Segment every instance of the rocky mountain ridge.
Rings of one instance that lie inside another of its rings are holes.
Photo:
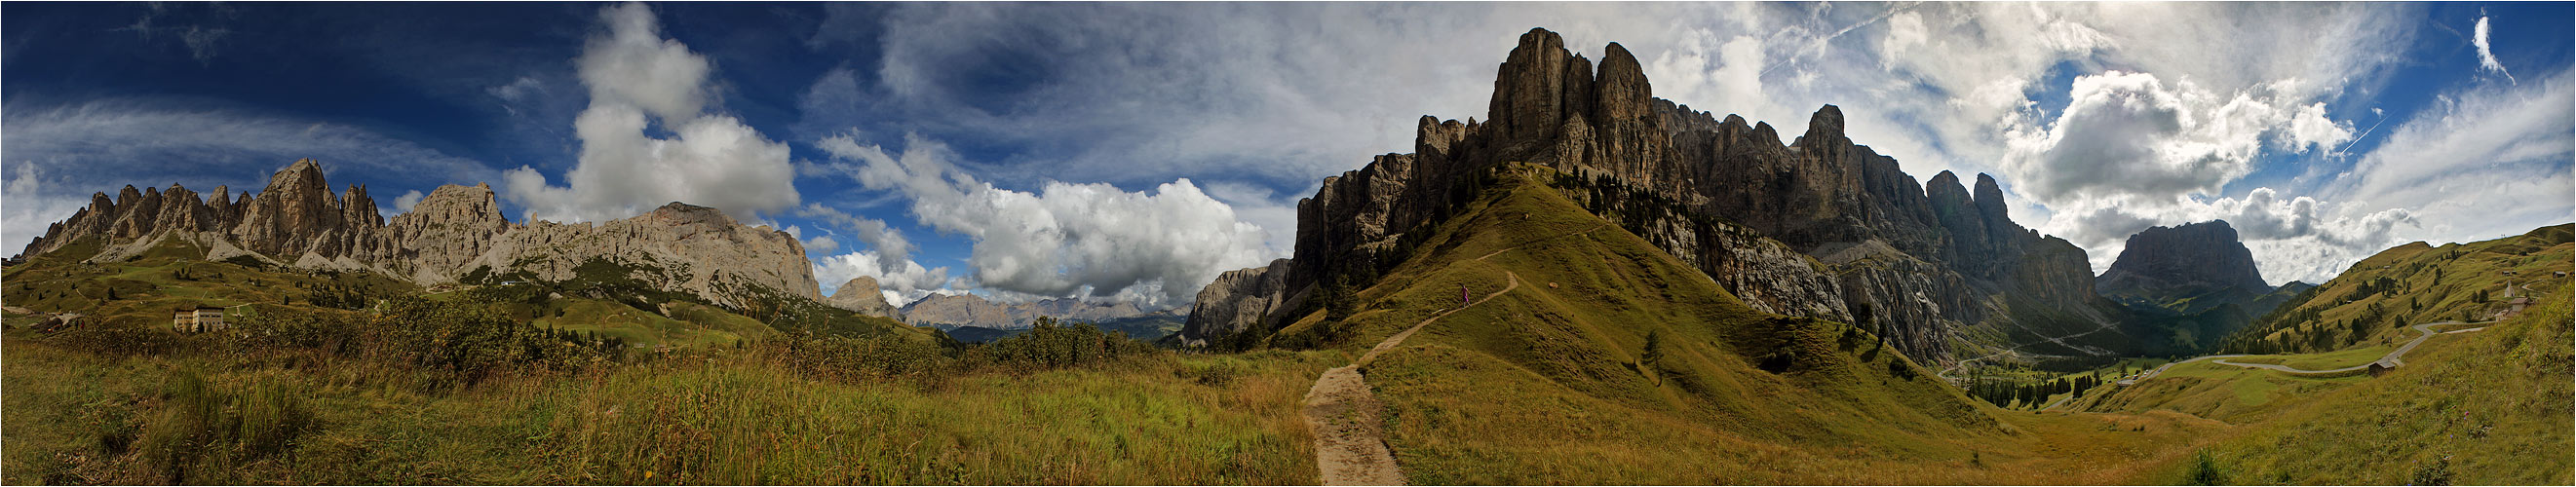
[[[166,191],[125,187],[114,200],[99,192],[91,204],[26,245],[22,257],[54,251],[81,239],[100,238],[106,244],[94,260],[116,260],[137,254],[166,239],[180,238],[209,248],[207,260],[246,258],[262,263],[302,268],[376,272],[427,286],[454,283],[471,276],[525,275],[544,280],[571,280],[585,264],[604,260],[631,277],[664,290],[687,293],[723,306],[739,306],[770,292],[815,299],[821,298],[802,247],[794,237],[780,231],[743,225],[714,209],[675,202],[637,217],[596,223],[512,222],[503,217],[490,186],[443,185],[388,223],[362,185],[332,195],[319,163],[303,158],[274,173],[265,189],[235,197],[221,186],[205,198],[176,184]]]
[[[2012,222],[1998,182],[1980,174],[1972,188],[1947,171],[1923,185],[1902,171],[1895,160],[1849,140],[1840,108],[1828,104],[1811,116],[1806,132],[1784,146],[1775,128],[1731,115],[1722,118],[1654,97],[1636,58],[1616,42],[1608,45],[1598,66],[1565,48],[1558,34],[1533,28],[1500,64],[1485,122],[1420,118],[1414,153],[1380,155],[1360,169],[1327,178],[1314,196],[1300,201],[1295,255],[1284,263],[1227,273],[1202,291],[1182,340],[1197,343],[1231,333],[1266,333],[1311,306],[1307,298],[1336,276],[1363,281],[1405,259],[1406,235],[1442,219],[1476,172],[1509,161],[1535,162],[1576,176],[1567,185],[1601,195],[1586,205],[1703,271],[1758,310],[1875,325],[1918,361],[1949,362],[1952,344],[1971,325],[2019,333],[2028,341],[2106,328],[2105,343],[2121,341],[2124,309],[2096,295],[2083,250]]]
[[[1130,302],[1095,303],[1073,298],[1048,299],[1016,304],[996,302],[971,294],[934,294],[902,307],[901,312],[911,324],[948,328],[975,327],[1005,330],[1028,328],[1041,316],[1052,317],[1059,320],[1096,322],[1171,313],[1176,310],[1145,310]]]

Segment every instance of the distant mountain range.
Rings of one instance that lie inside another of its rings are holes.
[[[1041,316],[1053,317],[1061,321],[1100,322],[1157,315],[1180,316],[1179,309],[1145,310],[1130,302],[1097,303],[1071,298],[1049,299],[1017,304],[998,303],[973,294],[933,294],[903,307],[901,312],[912,324],[945,328],[974,327],[1005,330],[1028,328]]]
[[[167,239],[180,239],[210,250],[202,258],[303,268],[374,272],[427,287],[468,281],[571,280],[585,272],[615,274],[661,290],[688,294],[721,306],[738,307],[774,296],[821,298],[805,253],[795,237],[774,229],[742,225],[715,209],[675,202],[635,217],[598,223],[512,222],[503,217],[489,185],[442,185],[407,212],[384,219],[362,185],[332,195],[319,163],[306,158],[276,172],[262,191],[235,196],[223,186],[205,197],[176,184],[166,190],[125,187],[115,199],[98,192],[90,205],[28,244],[19,257],[37,255],[93,238],[105,246],[92,260],[116,260],[134,256]]]
[[[306,158],[276,172],[260,192],[235,194],[222,186],[206,196],[175,184],[166,190],[125,187],[116,198],[99,192],[92,203],[26,245],[20,257],[39,255],[89,240],[102,245],[92,260],[111,261],[132,257],[173,238],[207,249],[203,259],[299,268],[373,272],[426,287],[609,278],[634,281],[660,291],[683,293],[716,305],[740,309],[781,296],[792,296],[863,314],[952,328],[1025,329],[1039,316],[1099,323],[1132,322],[1140,337],[1163,322],[1179,323],[1179,310],[1144,310],[1134,304],[1058,299],[1005,305],[971,295],[936,295],[899,309],[886,301],[873,277],[852,278],[829,297],[821,295],[802,246],[793,236],[767,227],[742,225],[715,209],[675,202],[637,217],[597,223],[511,222],[504,217],[489,185],[439,187],[407,212],[384,219],[363,185],[332,195],[320,164]]]

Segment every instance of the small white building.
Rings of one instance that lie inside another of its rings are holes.
[[[177,309],[174,315],[174,330],[183,333],[198,333],[219,330],[227,328],[222,307],[198,307]]]

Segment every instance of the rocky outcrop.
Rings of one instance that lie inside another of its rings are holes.
[[[28,244],[21,256],[52,252],[81,239],[103,239],[103,250],[93,260],[116,260],[139,253],[164,239],[177,238],[206,249],[208,260],[248,257],[267,263],[312,268],[376,272],[426,285],[449,283],[478,271],[494,276],[523,271],[543,280],[573,279],[582,265],[599,259],[629,270],[628,276],[668,291],[690,294],[723,306],[739,306],[772,293],[820,299],[801,245],[785,232],[742,225],[714,209],[675,203],[633,218],[600,223],[518,225],[504,219],[489,185],[440,187],[406,213],[386,220],[363,185],[333,195],[319,163],[306,158],[279,170],[259,193],[233,197],[227,187],[203,196],[174,184],[169,190],[125,188],[114,198],[96,193],[91,204]]]
[[[842,285],[829,297],[823,300],[825,304],[863,314],[902,320],[903,316],[899,310],[887,301],[876,280],[871,277],[858,277],[850,280]]]
[[[472,186],[447,185],[437,188],[415,204],[410,212],[392,217],[389,230],[394,240],[405,243],[405,252],[413,264],[413,281],[425,284],[447,282],[474,269],[471,264],[498,245],[499,237],[515,227],[502,215],[494,193],[487,184]]]
[[[674,202],[639,216],[600,223],[565,224],[546,221],[516,228],[498,237],[494,246],[472,262],[472,267],[489,267],[495,272],[525,271],[540,280],[558,281],[576,278],[580,267],[597,258],[628,268],[628,276],[666,290],[690,293],[722,306],[738,306],[757,299],[762,289],[817,301],[822,297],[811,273],[811,265],[797,239],[783,231],[740,225],[716,209]]]
[[[1251,326],[1274,319],[1277,314],[1287,311],[1282,305],[1286,297],[1286,281],[1291,265],[1290,259],[1276,259],[1267,266],[1235,270],[1223,273],[1198,293],[1181,334],[1186,345],[1204,345],[1208,339],[1249,331]]]
[[[2081,251],[2011,221],[1999,183],[1982,173],[1971,188],[1957,174],[1941,173],[1927,185],[1902,172],[1897,160],[1849,140],[1841,108],[1827,105],[1812,114],[1805,132],[1786,145],[1773,126],[1657,100],[1635,57],[1619,44],[1605,45],[1599,65],[1566,49],[1558,35],[1537,28],[1525,33],[1498,68],[1485,121],[1421,118],[1414,153],[1378,155],[1369,165],[1326,179],[1313,197],[1300,201],[1296,252],[1286,265],[1234,271],[1203,290],[1183,340],[1205,339],[1220,331],[1274,329],[1302,295],[1337,275],[1362,282],[1393,266],[1406,236],[1445,219],[1467,176],[1505,162],[1537,163],[1617,191],[1619,197],[1586,205],[1696,267],[1758,310],[1866,323],[1899,336],[1900,349],[1922,361],[1947,362],[1953,338],[1987,339],[2008,333],[1964,333],[1973,326],[2023,330],[2101,328],[2121,318],[2118,306],[2093,295]],[[2045,290],[2025,278],[2052,283]]]

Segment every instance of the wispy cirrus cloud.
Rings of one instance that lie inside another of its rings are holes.
[[[190,180],[236,181],[263,176],[240,173],[239,168],[281,166],[296,159],[308,157],[364,169],[387,180],[413,178],[431,181],[471,180],[493,174],[492,170],[473,160],[456,156],[364,127],[314,119],[217,106],[189,100],[136,98],[103,100],[41,108],[13,102],[0,116],[9,129],[0,135],[0,160],[47,166],[48,172],[87,181],[125,181],[143,177],[188,176]]]
[[[497,174],[480,163],[362,127],[266,113],[179,99],[113,99],[39,108],[15,101],[0,113],[0,160],[8,168],[7,219],[0,242],[30,240],[89,201],[91,192],[112,192],[124,185],[159,187],[182,182],[202,192],[224,184],[236,191],[255,191],[265,184],[266,171],[305,157],[323,161],[335,185],[375,182],[380,190],[447,182],[487,179]]]
[[[2319,193],[2324,197],[2367,203],[2362,209],[2407,208],[2423,220],[2428,233],[2467,240],[2519,234],[2531,229],[2576,218],[2576,179],[2571,179],[2570,161],[2576,158],[2576,109],[2576,75],[2564,70],[2537,78],[2532,85],[2477,84],[2446,92],[2428,109],[2390,130],[2387,141]]]

